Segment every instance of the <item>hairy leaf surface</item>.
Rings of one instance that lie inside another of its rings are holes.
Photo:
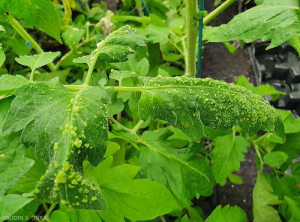
[[[139,105],[139,111],[141,119],[145,121],[149,118],[164,120],[183,131],[192,139],[199,142],[203,134],[204,129],[204,125],[216,129],[224,130],[232,128],[236,124],[240,126],[245,133],[254,134],[259,130],[269,130],[273,131],[282,138],[285,139],[284,127],[280,118],[275,109],[269,105],[269,103],[259,96],[244,88],[233,84],[228,84],[210,79],[196,79],[184,77],[166,78],[159,77],[155,78],[140,77],[144,84],[143,89],[141,86],[142,96]]]
[[[55,5],[51,1],[47,0],[18,0],[14,1],[8,0],[0,0],[0,5],[3,9],[19,19],[25,21],[28,25],[32,25],[36,27],[50,36],[54,38],[61,43],[60,32],[60,24],[58,16],[56,12]]]
[[[206,222],[245,222],[247,221],[247,217],[244,211],[240,208],[236,206],[232,207],[231,207],[228,205],[224,206],[226,207],[219,206],[215,209],[205,221]]]
[[[235,40],[244,40],[248,42],[260,39],[264,41],[272,40],[271,45],[267,48],[273,48],[285,42],[290,41],[297,37],[300,37],[300,19],[299,15],[300,7],[298,0],[264,0],[255,2],[259,5],[249,10],[234,17],[235,18],[226,25],[225,25],[210,38],[210,42],[221,42]]]
[[[98,167],[94,168],[89,167],[85,168],[85,174],[87,178],[94,177],[102,191],[108,204],[108,210],[98,212],[102,219],[106,221],[124,222],[126,218],[132,221],[141,221],[153,219],[160,215],[166,214],[179,207],[175,199],[169,191],[162,185],[146,179],[133,179],[139,171],[141,167],[126,164],[117,166],[111,168],[113,157],[109,157],[101,163]]]
[[[105,203],[102,194],[81,175],[82,167],[82,163],[86,157],[92,165],[97,166],[102,159],[106,151],[108,135],[107,128],[107,109],[106,104],[109,100],[108,96],[105,91],[100,88],[95,87],[85,91],[71,92],[57,82],[47,82],[45,83],[34,83],[26,85],[16,91],[16,98],[13,102],[3,127],[4,133],[15,132],[22,130],[22,136],[21,140],[25,144],[34,146],[36,156],[44,160],[49,166],[46,174],[41,177],[38,185],[35,191],[37,198],[42,201],[51,203],[58,202],[71,204],[74,208],[95,209],[105,209]]]
[[[212,194],[212,188],[215,184],[211,169],[207,160],[205,157],[198,156],[194,156],[195,148],[191,147],[178,149],[174,149],[175,143],[166,139],[173,134],[173,133],[166,129],[156,132],[146,132],[143,134],[144,144],[141,148],[140,159],[140,164],[142,168],[142,173],[152,180],[163,184],[170,188],[176,197],[187,203],[194,197],[199,198],[199,196],[208,196]]]
[[[230,133],[229,135],[218,137],[214,140],[214,148],[210,155],[213,161],[212,168],[216,182],[222,184],[220,185],[225,185],[226,181],[226,178],[230,176],[233,171],[239,171],[240,167],[240,162],[244,161],[244,155],[247,151],[249,144],[245,138],[241,136],[236,136]]]

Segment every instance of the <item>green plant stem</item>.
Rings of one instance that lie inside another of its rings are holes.
[[[162,222],[166,222],[165,218],[162,216],[160,216],[160,218]]]
[[[52,212],[55,208],[57,204],[58,203],[55,203],[51,205],[49,209],[46,213],[43,220],[41,221],[48,221]]]
[[[64,61],[68,58],[74,53],[78,51],[80,48],[89,43],[92,41],[96,40],[96,36],[95,36],[91,37],[91,38],[81,42],[81,43],[77,45],[76,50],[71,49],[73,50],[71,50],[67,53],[58,61],[56,67],[55,65],[55,70],[59,70],[58,69],[61,65],[63,62]]]
[[[137,11],[138,9],[139,17],[141,17],[143,16],[143,9],[142,5],[141,0],[135,0],[136,6]]]
[[[195,20],[197,12],[197,0],[186,0],[186,11],[187,9],[186,15],[186,19],[187,39],[187,54],[185,63],[186,65],[186,74],[184,75],[191,77],[195,77],[196,73],[196,51],[197,47],[196,46],[197,42],[198,30],[198,25],[196,21]]]
[[[35,51],[39,54],[45,53],[44,52],[43,50],[38,44],[28,33],[20,24],[13,16],[9,15],[7,15],[8,22],[22,38],[26,41],[28,41]],[[48,66],[51,71],[55,71],[55,66],[51,63],[49,63]]]
[[[30,77],[30,81],[33,82],[34,74],[35,74],[35,70],[34,68],[31,72]]]
[[[42,204],[46,212],[49,210],[48,206],[46,205],[47,204],[43,202]]]
[[[204,25],[208,24],[208,23],[221,13],[236,1],[237,0],[226,0],[226,1],[205,17],[204,16],[203,23]]]
[[[144,122],[143,120],[140,120],[132,130],[133,133],[136,134],[138,130],[139,130],[141,126]]]

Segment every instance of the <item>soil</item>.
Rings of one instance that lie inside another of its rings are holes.
[[[255,154],[254,150],[249,148],[247,153],[245,156],[245,161],[241,163],[240,171],[235,173],[241,177],[243,181],[243,185],[234,185],[228,181],[224,187],[216,186],[214,195],[208,198],[202,198],[194,201],[195,204],[201,206],[207,216],[211,213],[216,206],[220,205],[224,206],[228,204],[232,206],[236,205],[242,208],[246,213],[249,221],[253,221],[252,210],[252,193],[256,182],[257,172],[255,162]],[[236,78],[241,75],[245,75],[249,80],[251,82],[255,82],[253,70],[247,48],[239,49],[233,54],[229,53],[226,47],[221,43],[209,43],[205,45],[203,54],[202,69],[202,77],[204,78],[208,77],[219,80],[223,80],[229,83],[235,82]],[[239,7],[238,3],[235,3],[212,21],[209,25],[216,26],[229,22],[239,11]],[[116,2],[119,0],[101,0],[107,2],[109,9],[116,10]],[[210,12],[214,9],[213,0],[205,1],[205,9]]]

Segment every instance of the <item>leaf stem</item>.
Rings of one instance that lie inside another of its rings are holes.
[[[139,130],[141,126],[144,122],[143,120],[140,120],[136,125],[131,131],[132,131],[132,133],[136,134],[138,130]]]
[[[41,221],[48,221],[52,212],[55,208],[57,204],[58,203],[55,203],[51,205],[49,209],[45,215],[43,220]]]
[[[198,31],[197,33],[198,26],[197,22],[195,20],[197,12],[197,0],[186,0],[186,11],[187,9],[186,15],[186,19],[187,39],[187,54],[185,63],[186,65],[186,74],[184,75],[191,77],[195,77],[196,73],[196,52],[197,46],[196,48],[197,41]]]
[[[46,205],[47,204],[43,202],[42,204],[46,212],[49,210],[48,206]]]
[[[160,216],[161,222],[166,222],[165,218],[162,216]]]
[[[29,42],[30,44],[38,54],[41,54],[45,52],[43,50],[38,44],[29,34],[20,24],[14,17],[10,15],[6,15],[8,22],[15,30],[24,40]],[[48,66],[51,71],[55,71],[55,66],[51,63],[49,63]]]
[[[226,0],[225,2],[218,7],[213,11],[206,16],[205,16],[203,20],[203,24],[205,25],[207,24],[221,13],[236,1],[237,0]]]
[[[30,82],[33,82],[34,75],[35,73],[35,69],[32,69],[31,71],[30,78]]]

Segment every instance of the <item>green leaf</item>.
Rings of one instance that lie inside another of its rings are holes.
[[[295,0],[288,0],[284,1],[280,0],[266,0],[260,1],[259,5],[244,12],[234,17],[228,24],[223,26],[210,40],[212,42],[221,42],[235,40],[242,40],[249,42],[259,39],[266,41],[270,40],[272,41],[268,49],[273,48],[293,39],[300,36],[299,25],[300,21],[299,14],[299,1]]]
[[[140,156],[140,164],[142,168],[141,173],[145,175],[152,180],[164,184],[173,192],[176,197],[185,202],[188,203],[190,199],[197,198],[201,196],[208,196],[212,194],[212,188],[214,185],[214,180],[210,166],[206,158],[201,156],[194,156],[195,147],[190,147],[178,149],[174,149],[175,146],[172,141],[166,139],[173,134],[168,129],[164,129],[157,132],[146,131],[143,135],[143,146],[140,147],[141,151]]]
[[[34,83],[26,85],[16,91],[16,97],[7,116],[3,129],[4,133],[14,132],[22,130],[22,137],[21,139],[23,143],[35,147],[35,153],[37,157],[45,161],[49,166],[48,170],[40,179],[35,191],[38,200],[49,203],[59,202],[69,204],[74,208],[87,209],[105,209],[105,201],[101,193],[85,179],[81,175],[82,167],[82,163],[85,158],[93,165],[97,166],[103,158],[107,148],[108,133],[107,128],[107,109],[106,105],[109,101],[108,96],[104,90],[98,87],[93,88],[76,92],[70,92],[58,82],[46,82],[44,83]]]
[[[0,26],[0,32],[6,32],[5,28],[1,25]]]
[[[247,217],[244,211],[240,208],[236,206],[232,207],[231,207],[228,205],[224,206],[226,207],[219,206],[215,209],[205,221],[206,222],[245,222],[247,221]]]
[[[44,175],[46,170],[48,166],[44,163],[44,161],[36,157],[34,153],[34,149],[33,147],[29,147],[25,155],[25,157],[35,161],[32,167],[19,179],[17,183],[14,187],[13,189],[19,192],[25,193],[29,193],[33,191],[39,182],[40,178]]]
[[[296,49],[299,55],[300,55],[300,37],[296,37],[288,41],[289,44]]]
[[[40,204],[38,201],[35,200],[31,202],[25,205],[25,206],[21,208],[15,213],[11,216],[12,218],[16,217],[19,219],[16,221],[20,221],[27,222],[29,218],[33,217],[38,209]],[[14,221],[16,220],[9,220],[9,222]]]
[[[274,151],[276,152],[266,153],[268,154],[264,155],[263,159],[266,164],[273,168],[278,167],[279,167],[288,159],[288,155],[286,153],[278,151]]]
[[[120,149],[120,145],[118,143],[109,141],[108,143],[108,147],[107,152],[106,152],[104,157],[106,158],[113,155],[114,154]]]
[[[76,48],[79,43],[83,37],[84,33],[85,35],[85,30],[83,29],[79,29],[75,27],[69,26],[67,26],[67,27],[63,33],[62,36],[64,42],[71,50],[75,50],[76,52]]]
[[[273,190],[271,186],[267,181],[263,175],[263,173],[259,171],[258,174],[257,180],[253,191],[253,208],[254,222],[281,222],[281,220],[278,214],[277,210],[276,210],[271,206],[269,205],[276,205],[280,203],[277,196],[273,194]]]
[[[8,217],[12,216],[14,214],[19,210],[32,201],[34,200],[31,198],[27,198],[19,195],[13,194],[8,194],[8,195],[1,197],[0,198],[0,216],[1,220],[6,220],[5,218],[9,219]]]
[[[5,55],[4,51],[1,49],[2,48],[0,43],[0,67],[2,66],[5,61],[6,58]]]
[[[255,94],[262,96],[269,95],[271,95],[273,100],[277,100],[280,96],[281,95],[285,95],[285,93],[283,92],[278,91],[272,86],[268,84],[263,84],[256,87],[251,83],[250,84],[248,80],[243,74],[236,79],[236,84],[240,86],[242,86],[251,91]]]
[[[249,143],[244,137],[240,136],[236,136],[230,133],[229,135],[218,137],[213,142],[214,148],[211,153],[210,156],[213,161],[212,165],[212,169],[216,182],[221,184],[223,186],[226,182],[226,178],[230,176],[233,171],[239,171],[240,167],[240,162],[244,161],[244,155],[247,151],[247,147],[249,147]]]
[[[129,55],[127,61],[120,63],[113,63],[112,65],[116,67],[118,69],[124,71],[130,71],[135,72],[137,76],[145,76],[148,74],[149,70],[149,62],[147,58],[144,58],[139,61],[137,61],[137,59],[135,55]]]
[[[0,77],[0,95],[3,95],[13,93],[19,88],[24,85],[28,83],[29,81],[28,79],[22,76],[18,75],[15,76],[11,75],[5,74]]]
[[[168,41],[170,33],[169,28],[163,27],[155,26],[151,24],[145,28],[141,28],[137,29],[138,33],[141,35],[146,36],[149,42],[154,43],[158,43],[166,41]]]
[[[137,35],[135,31],[129,26],[125,26],[113,32],[97,45],[98,48],[92,52],[92,54],[88,56],[83,56],[72,61],[78,63],[85,63],[90,65],[91,61],[90,61],[94,56],[94,55],[98,54],[100,60],[104,60],[108,63],[122,62],[127,60],[128,55],[135,53],[138,47],[146,46],[146,40],[144,37]]]
[[[185,215],[184,216],[181,221],[182,222],[191,222],[191,220],[187,217],[189,216]]]
[[[53,62],[54,60],[55,59],[61,55],[61,53],[59,52],[45,52],[47,53],[33,55],[31,56],[21,56],[18,58],[16,58],[16,61],[22,65],[27,66],[31,68],[31,70],[36,70],[36,69],[46,65]]]
[[[230,174],[228,177],[230,181],[234,184],[238,184],[239,185],[243,184],[243,180],[237,175],[233,174]]]
[[[203,135],[204,125],[216,129],[223,130],[230,129],[237,124],[248,134],[255,134],[259,130],[269,130],[273,131],[284,140],[285,136],[282,122],[279,116],[273,107],[271,107],[267,101],[242,87],[209,79],[196,79],[184,77],[166,78],[161,77],[153,78],[140,77],[145,86],[137,89],[143,93],[139,105],[140,118],[145,121],[149,118],[164,120],[181,130],[194,140],[199,142]]]
[[[7,114],[11,104],[14,98],[13,97],[10,97],[2,99],[0,101],[0,134],[2,134],[2,127]],[[1,76],[0,78],[1,80]]]
[[[47,0],[20,0],[12,2],[9,0],[1,0],[0,5],[5,11],[10,13],[13,16],[24,21],[27,25],[31,25],[36,27],[50,36],[54,38],[61,43],[60,32],[60,24],[58,16],[56,11],[55,6],[51,1]]]
[[[62,215],[65,217],[67,215],[69,220],[66,221],[75,222],[100,222],[102,221],[100,217],[97,212],[98,211],[84,210],[75,210],[71,211],[67,208],[63,206],[62,208],[61,206],[62,211],[66,214],[65,215],[61,214]],[[57,220],[57,222],[59,222],[63,221],[58,215]],[[51,219],[52,221],[52,216]]]
[[[273,150],[271,151],[280,151],[286,153],[289,157],[289,159],[295,159],[297,158],[300,151],[300,145],[299,147],[300,141],[300,133],[297,133],[293,134],[289,134],[287,135],[287,139],[285,143],[281,144],[277,144]]]
[[[108,203],[108,209],[105,211],[99,211],[98,213],[104,221],[124,222],[124,217],[131,221],[144,220],[148,220],[156,218],[158,216],[168,213],[173,210],[179,208],[179,207],[176,201],[169,191],[162,185],[151,181],[147,179],[134,179],[141,167],[126,164],[117,166],[112,168],[111,167],[113,160],[112,156],[105,159],[99,166],[92,169],[90,165],[85,168],[85,174],[87,178],[91,178],[95,177]]]
[[[118,81],[120,85],[121,87],[122,85],[122,80],[126,78],[135,78],[136,74],[135,72],[127,71],[120,71],[112,70],[110,75],[110,79],[114,79]]]
[[[70,221],[70,219],[67,213],[64,212],[60,210],[58,210],[54,211],[51,215],[50,220],[51,222],[55,222],[66,221],[64,222]]]
[[[300,204],[295,201],[291,198],[287,197],[285,197],[285,199],[287,202],[289,206],[292,216],[293,221],[300,221]]]
[[[12,133],[6,136],[1,135],[0,138],[0,188],[1,186],[0,193],[0,197],[2,196],[14,186],[17,182],[29,169],[34,163],[34,161],[24,157],[25,151],[25,147],[20,144],[20,133]]]
[[[283,121],[285,132],[286,134],[299,133],[300,131],[300,118],[294,118],[291,112],[292,111],[279,110],[278,108],[277,111],[281,117]]]

